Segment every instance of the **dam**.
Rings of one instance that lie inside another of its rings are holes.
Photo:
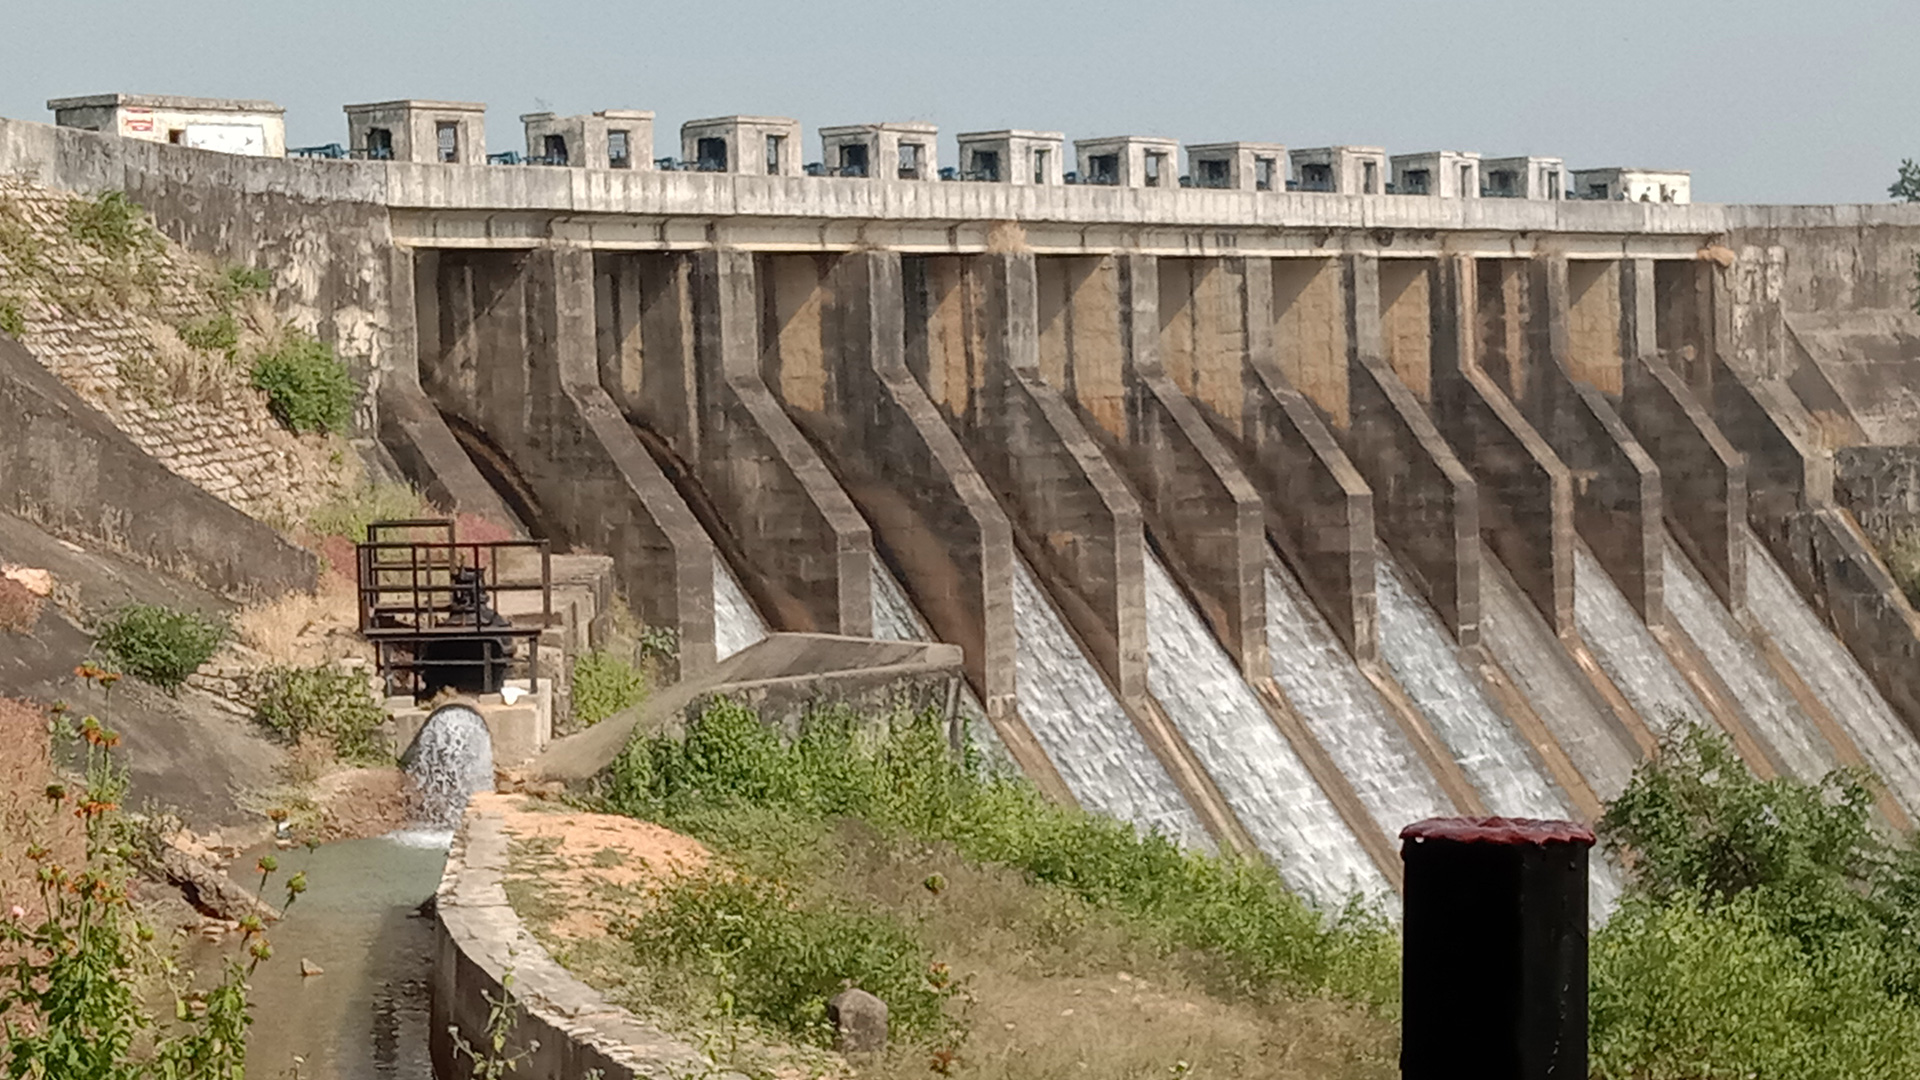
[[[349,108],[351,150],[305,156],[240,156],[22,121],[0,120],[0,169],[80,194],[124,190],[169,236],[206,255],[272,270],[295,316],[357,365],[368,448],[437,504],[576,551],[607,555],[634,614],[676,636],[678,675],[689,678],[772,631],[936,640],[961,646],[975,727],[1046,794],[1209,849],[1269,859],[1301,893],[1328,904],[1400,888],[1399,829],[1430,815],[1595,819],[1668,730],[1693,722],[1723,731],[1758,775],[1813,779],[1840,765],[1879,775],[1885,823],[1908,830],[1920,805],[1920,623],[1859,524],[1892,504],[1879,487],[1835,482],[1861,454],[1905,451],[1915,363],[1911,286],[1920,210],[1896,207],[1774,207],[1564,196],[1559,177],[1510,197],[1471,197],[1486,180],[1424,193],[1339,177],[1384,175],[1385,157],[1298,158],[1285,185],[1283,148],[1234,143],[1189,148],[1198,184],[1171,183],[1177,143],[1091,140],[1076,184],[1063,182],[1064,145],[1025,130],[962,136],[960,171],[941,180],[927,124],[822,129],[831,169],[804,169],[797,126],[739,117],[688,124],[680,163],[652,158],[651,115],[527,118],[531,164],[490,161],[474,109],[405,101]],[[1620,890],[1619,869],[1594,860],[1595,913]]]

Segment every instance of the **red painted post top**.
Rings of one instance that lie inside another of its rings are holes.
[[[1417,842],[1439,840],[1461,843],[1538,846],[1554,843],[1574,843],[1592,847],[1596,838],[1591,829],[1576,822],[1502,817],[1437,817],[1414,823],[1404,828],[1399,835],[1403,841]]]

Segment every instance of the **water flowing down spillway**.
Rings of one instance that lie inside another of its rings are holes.
[[[929,624],[914,605],[905,590],[887,567],[877,557],[870,560],[870,593],[874,638],[881,640],[932,642],[938,640]],[[1017,771],[1010,754],[987,718],[978,696],[971,686],[963,683],[955,707],[957,725],[992,768]]]
[[[1388,895],[1387,883],[1328,798],[1318,786],[1230,658],[1155,555],[1151,551],[1145,564],[1150,688],[1244,826],[1294,889],[1315,901],[1336,905],[1356,891],[1372,896]]]
[[[1513,679],[1578,769],[1602,800],[1612,800],[1625,788],[1638,761],[1638,751],[1551,630],[1531,601],[1492,563],[1493,554],[1483,551],[1480,628],[1484,645]]]
[[[1411,590],[1391,556],[1383,550],[1376,563],[1380,650],[1394,676],[1416,703],[1490,809],[1495,815],[1566,820],[1573,816],[1567,803],[1531,750],[1488,698],[1477,675],[1467,667],[1435,612]],[[1597,857],[1590,862],[1590,907],[1597,918],[1612,910],[1620,891],[1619,873],[1605,860]]]
[[[1908,814],[1920,819],[1920,745],[1848,650],[1819,619],[1757,537],[1748,532],[1742,536],[1745,543],[1749,610],[1823,704],[1853,739],[1870,768],[1879,775]]]
[[[935,638],[930,628],[893,575],[877,557],[870,561],[870,587],[873,635],[876,639],[902,641],[931,641]]]
[[[432,828],[450,830],[457,827],[472,794],[494,788],[494,773],[490,734],[481,715],[468,705],[448,704],[432,711],[402,762],[418,796],[420,822]]]
[[[1267,573],[1268,637],[1272,671],[1277,685],[1329,754],[1387,837],[1394,837],[1409,823],[1454,812],[1451,804],[1412,747],[1370,681],[1360,671],[1290,569],[1270,549]]]
[[[1664,592],[1668,613],[1695,643],[1739,703],[1745,716],[1791,776],[1804,781],[1817,781],[1835,767],[1834,752],[1789,691],[1769,667],[1758,648],[1670,536],[1664,541]]]
[[[1015,592],[1017,701],[1021,716],[1078,801],[1088,809],[1146,829],[1158,829],[1187,846],[1212,850],[1212,840],[1095,666],[1086,657],[1023,560],[1016,560]]]
[[[1583,544],[1576,546],[1575,601],[1578,630],[1612,682],[1651,730],[1660,735],[1682,724],[1714,726],[1712,717],[1637,613]]]
[[[716,659],[725,659],[766,638],[769,632],[767,625],[752,604],[725,561],[716,554],[714,566],[714,618]]]

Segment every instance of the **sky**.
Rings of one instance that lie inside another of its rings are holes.
[[[773,0],[320,0],[167,0],[9,0],[0,46],[0,116],[48,121],[47,98],[114,91],[271,99],[286,107],[290,146],[345,141],[344,103],[414,97],[487,102],[489,150],[524,149],[519,114],[642,107],[656,111],[656,150],[670,153],[683,120],[735,113],[790,115],[804,124],[809,161],[819,157],[816,127],[887,119],[939,124],[942,162],[952,163],[954,132],[1010,127],[1065,131],[1070,139],[1120,134],[1164,135],[1192,144],[1245,138],[1294,146],[1379,145],[1394,153],[1447,149],[1562,156],[1572,168],[1623,165],[1691,170],[1697,202],[1881,202],[1902,158],[1920,156],[1914,71],[1920,70],[1920,4],[1913,0],[1215,0],[1011,0],[784,2]]]

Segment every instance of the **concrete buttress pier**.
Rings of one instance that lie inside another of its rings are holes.
[[[420,257],[432,268],[439,331],[420,357],[422,384],[441,412],[468,434],[468,455],[495,468],[494,484],[520,496],[529,527],[561,543],[612,554],[622,586],[644,622],[677,630],[682,675],[713,663],[713,548],[701,526],[600,386],[594,355],[593,255],[586,250],[545,248],[529,252],[444,251]]]
[[[1267,672],[1264,509],[1253,487],[1191,403],[1168,376],[1161,360],[1162,335],[1172,336],[1190,352],[1195,318],[1186,299],[1163,310],[1163,289],[1171,284],[1174,298],[1192,295],[1182,269],[1162,280],[1159,259],[1144,254],[1113,257],[1039,260],[1041,372],[1049,384],[1076,405],[1087,430],[1121,463],[1141,501],[1145,519],[1173,573],[1193,592],[1202,612],[1245,673],[1260,678]],[[1210,319],[1204,325],[1223,328],[1232,324]]]
[[[1015,697],[1014,550],[1010,525],[987,484],[906,364],[902,266],[899,254],[858,252],[835,256],[767,256],[762,263],[774,311],[817,306],[823,330],[820,350],[771,348],[764,351],[767,384],[820,452],[872,527],[878,548],[940,640],[962,645],[967,671],[991,723],[1024,772],[1055,798],[1070,802],[1072,797],[1017,712]]]
[[[867,524],[762,379],[762,350],[803,351],[817,363],[821,340],[817,299],[791,298],[795,306],[782,309],[778,289],[768,290],[765,308],[753,253],[721,249],[693,255],[694,350],[701,430],[698,468],[702,484],[734,532],[749,562],[747,587],[780,629],[866,636],[872,632],[872,544]]]
[[[1017,544],[1052,591],[1070,627],[1080,636],[1124,703],[1137,704],[1146,697],[1145,553],[1140,504],[1064,400],[1040,375],[1038,273],[1033,255],[1025,253],[992,253],[974,257],[917,259],[908,284],[908,362],[952,425],[1009,515]]]
[[[1417,398],[1386,360],[1381,317],[1380,260],[1368,254],[1343,258],[1343,283],[1346,293],[1347,387],[1344,413],[1333,413],[1336,430],[1342,431],[1347,452],[1374,490],[1377,528],[1401,558],[1401,564],[1462,646],[1477,643],[1479,610],[1479,496],[1473,476],[1442,437]]]

